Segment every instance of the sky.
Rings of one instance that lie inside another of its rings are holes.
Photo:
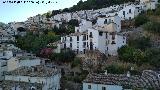
[[[23,3],[17,3],[19,0],[7,0],[10,1],[16,1],[16,3],[7,3],[8,2],[3,3],[4,1],[8,1],[6,0],[0,0],[0,22],[7,23],[16,21],[14,22],[22,22],[26,20],[30,17],[33,16],[38,15],[36,14],[41,14],[45,13],[49,11],[61,9],[70,7],[77,4],[78,1],[79,3],[79,0],[50,0],[53,3],[47,3],[50,1],[48,0],[39,0],[39,2],[39,4],[35,3],[27,2],[29,3],[24,3],[24,1],[27,1],[27,0],[21,0],[22,2]],[[29,0],[28,1],[32,1],[37,2],[38,0]],[[41,2],[43,1],[48,4],[45,4]]]

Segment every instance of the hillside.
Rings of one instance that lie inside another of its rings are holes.
[[[86,10],[97,9],[103,8],[114,5],[121,4],[129,2],[135,2],[135,0],[90,0],[84,1],[80,0],[77,4],[78,5],[75,5],[69,8],[66,8],[62,10],[53,10],[52,12],[52,16],[63,12],[73,12],[82,10]]]

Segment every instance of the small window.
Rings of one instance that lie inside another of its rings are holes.
[[[115,35],[112,35],[112,40],[115,40]]]
[[[83,48],[87,47],[86,46],[86,42],[83,42]]]
[[[79,42],[77,42],[77,48],[79,48]]]
[[[91,89],[91,85],[88,85],[88,89]]]
[[[66,42],[64,45],[64,48],[66,48]]]
[[[131,13],[131,9],[129,9],[129,13]]]
[[[79,41],[79,36],[77,36],[77,41]]]
[[[105,19],[104,24],[107,24],[107,19]]]
[[[99,36],[102,36],[103,34],[103,32],[99,32]]]
[[[107,32],[106,34],[106,40],[108,37]]]
[[[123,11],[123,15],[125,15],[125,11]]]
[[[92,38],[93,36],[92,37],[92,33],[91,31],[89,37]]]
[[[86,36],[84,34],[83,39],[84,42],[86,40]]]
[[[83,49],[84,55],[86,51],[87,50]]]
[[[70,41],[72,41],[72,37],[70,37]]]
[[[109,19],[109,23],[111,23],[111,19]]]
[[[106,90],[106,87],[102,87],[102,90]]]
[[[70,48],[72,48],[72,43],[70,43]]]

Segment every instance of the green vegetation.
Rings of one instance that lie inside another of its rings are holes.
[[[74,58],[74,61],[71,62],[71,67],[73,68],[79,66],[79,68],[81,64],[81,60],[78,58]]]
[[[142,15],[138,15],[135,19],[135,26],[137,26],[137,27],[141,25],[142,25],[148,21],[149,21],[147,16],[143,14]]]
[[[151,65],[151,66],[156,68],[160,68],[160,48],[152,47],[152,43],[150,42],[154,42],[155,38],[158,37],[159,37],[160,33],[160,21],[159,23],[160,17],[160,5],[155,9],[157,10],[149,10],[146,12],[140,15],[135,18],[135,26],[141,26],[145,32],[144,33],[145,37],[141,37],[136,39],[129,39],[129,41],[128,46],[125,46],[119,49],[118,51],[119,55],[119,59],[124,62],[136,63],[138,65],[142,65],[142,63],[147,65]]]
[[[134,75],[138,75],[141,73],[139,71],[135,70],[131,70],[131,66],[129,65],[123,64],[116,63],[109,65],[104,69],[107,70],[107,73],[116,74],[124,74],[128,72],[129,70],[131,74]]]
[[[149,63],[151,65],[157,68],[160,68],[160,48],[153,48],[146,50],[145,54],[146,52],[146,59]]]
[[[144,30],[150,33],[159,34],[160,36],[160,23],[159,22],[155,22],[151,21],[146,23],[143,25]]]
[[[44,30],[44,32],[45,34],[49,32],[49,31],[53,32],[57,35],[67,35],[71,33],[74,33],[75,29],[75,26],[79,26],[79,24],[78,20],[73,19],[68,22],[69,23],[63,22],[63,24],[59,26],[59,28],[56,27],[56,26],[53,28],[49,30],[47,29],[48,30]]]
[[[146,37],[139,37],[141,38],[133,39],[132,38],[128,40],[128,45],[134,48],[139,49],[144,51],[146,49],[151,47],[151,45],[150,38]]]
[[[145,53],[140,50],[141,49],[136,49],[132,47],[126,46],[121,47],[118,51],[119,57],[119,58],[121,61],[126,62],[134,63],[140,65],[142,65],[145,61]]]
[[[28,52],[32,52],[38,54],[39,54],[40,50],[46,47],[47,44],[51,42],[54,42],[60,39],[60,36],[56,35],[44,34],[36,35],[38,34],[33,34],[32,32],[28,32],[26,36],[23,37],[19,36],[16,37],[16,45],[23,50],[27,50]]]
[[[141,64],[145,64],[145,63],[157,68],[159,68],[160,66],[160,49],[158,48],[149,48],[144,51],[139,50],[141,49],[136,49],[132,47],[128,46],[124,46],[118,50],[119,58],[121,61],[126,62],[137,64],[139,66],[143,65]]]
[[[60,53],[53,53],[49,58],[53,61],[55,61],[61,63],[61,62],[66,63],[64,62],[68,63],[74,60],[75,56],[75,53],[73,51],[69,50],[65,50]]]

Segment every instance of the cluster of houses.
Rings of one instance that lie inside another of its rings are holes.
[[[126,39],[125,35],[121,33],[121,21],[126,20],[130,20],[137,16],[139,14],[147,10],[151,9],[151,10],[156,8],[157,1],[155,0],[141,0],[134,3],[129,3],[118,5],[111,6],[107,8],[104,8],[96,10],[86,10],[72,13],[68,13],[58,14],[54,16],[54,19],[60,22],[65,21],[67,22],[72,19],[76,19],[79,20],[80,23],[78,27],[75,27],[75,33],[70,33],[72,34],[61,37],[61,41],[58,41],[59,43],[56,42],[57,50],[54,51],[60,52],[60,49],[69,48],[74,51],[78,54],[85,54],[86,50],[98,50],[102,53],[103,53],[107,56],[116,56],[117,54],[117,50],[122,46],[126,44]],[[96,22],[94,25],[92,21],[92,20],[96,20]],[[52,44],[55,45],[55,44],[56,43]]]
[[[73,19],[80,21],[83,19],[91,21],[96,20],[98,16],[111,16],[118,15],[121,19],[122,20],[130,20],[137,16],[138,14],[143,12],[144,11],[151,9],[152,10],[156,8],[156,4],[158,3],[158,0],[136,0],[136,2],[134,3],[126,3],[118,5],[114,5],[109,7],[95,10],[84,10],[73,12],[66,12],[49,17],[46,17],[46,15],[41,15],[39,14],[35,16],[31,17],[29,17],[24,23],[23,21],[23,26],[29,30],[33,30],[31,31],[42,29],[50,28],[54,28],[55,26],[59,28],[63,23],[64,22],[68,22]],[[20,23],[16,23],[16,25],[18,24],[22,24]]]
[[[60,82],[61,74],[60,70],[57,66],[53,65],[46,64],[47,59],[40,58],[35,56],[34,54],[28,53],[16,47],[12,44],[11,44],[4,43],[0,44],[0,90],[59,90],[60,88]]]

